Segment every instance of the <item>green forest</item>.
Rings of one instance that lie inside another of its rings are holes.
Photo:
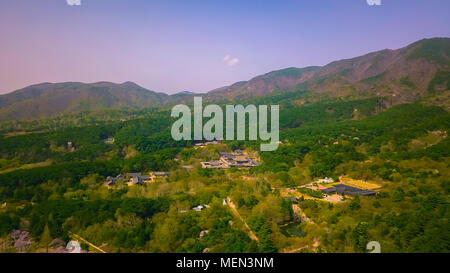
[[[16,229],[29,232],[31,242],[26,252],[45,252],[52,248],[51,241],[57,238],[67,243],[76,234],[107,252],[227,252],[367,252],[366,246],[369,241],[379,241],[382,252],[450,252],[449,202],[450,186],[450,141],[447,134],[450,127],[450,114],[443,108],[417,103],[390,105],[387,98],[350,99],[322,97],[298,90],[239,101],[244,104],[280,104],[280,147],[274,152],[259,152],[259,141],[223,141],[218,144],[197,148],[194,141],[174,141],[170,135],[171,118],[169,109],[147,109],[135,111],[112,111],[66,115],[33,121],[1,123],[0,150],[0,252],[17,252],[10,234]],[[341,202],[327,202],[322,192],[301,187],[327,177],[338,182],[340,176],[376,183],[380,187],[375,196],[344,196]],[[230,152],[239,148],[262,164],[252,168],[204,169],[199,162],[219,159],[219,152]],[[128,186],[125,181],[119,181],[113,186],[106,186],[106,177],[131,172],[149,173],[170,170],[170,175],[153,183]],[[285,198],[290,189],[300,194],[301,198]],[[81,245],[87,251],[96,251],[85,244]],[[200,205],[205,207],[199,211],[191,209]],[[446,75],[436,75],[435,83]],[[234,208],[225,201],[230,198]]]

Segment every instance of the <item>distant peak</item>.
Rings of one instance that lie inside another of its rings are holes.
[[[437,46],[439,45],[444,46],[448,46],[448,45],[450,42],[450,38],[444,37],[437,37],[433,38],[428,38],[422,39],[411,44],[406,47],[411,47],[419,45],[423,46],[426,45],[433,45]]]
[[[127,82],[123,82],[122,85],[137,85],[137,84],[131,81],[125,81]]]
[[[193,95],[197,94],[197,93],[189,91],[182,91],[175,94],[180,95]]]
[[[123,83],[120,85],[125,86],[131,88],[143,89],[147,89],[139,85],[134,82],[130,81],[127,81]]]

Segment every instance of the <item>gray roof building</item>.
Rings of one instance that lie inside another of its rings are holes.
[[[376,195],[376,192],[374,191],[369,190],[365,190],[350,186],[343,184],[339,184],[332,187],[321,189],[322,192],[327,193],[335,193],[333,192],[343,195],[354,196],[358,195],[363,196],[371,196]]]

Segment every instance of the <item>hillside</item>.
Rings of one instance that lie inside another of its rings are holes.
[[[143,88],[132,82],[126,82],[121,84],[117,84],[108,82],[100,82],[91,84],[75,82],[69,82],[65,83],[44,83],[30,86],[5,95],[0,96],[0,120],[21,119],[25,119],[55,116],[62,113],[74,113],[84,111],[91,111],[100,110],[108,108],[141,108],[159,105],[167,99],[168,95],[163,93],[157,93]]]
[[[293,67],[270,72],[247,81],[238,82],[231,85],[213,90],[204,95],[204,100],[211,102],[229,102],[246,100],[287,91],[292,92],[303,91],[322,96],[343,98],[349,100],[377,97],[389,98],[388,102],[392,105],[421,100],[428,105],[438,105],[449,109],[450,71],[450,38],[436,38],[421,40],[403,48],[392,50],[386,49],[355,58],[336,61],[322,67],[315,66],[302,68]],[[177,103],[192,102],[193,92],[182,92],[172,95],[150,91],[131,82],[119,84],[107,82],[90,83],[69,82],[65,83],[45,83],[34,85],[0,96],[0,121],[51,117],[64,113],[78,113],[84,111],[95,111],[107,109],[138,109],[155,106],[169,106]]]
[[[450,88],[444,85],[449,82],[450,60],[450,38],[436,38],[421,40],[406,47],[395,50],[386,49],[355,58],[336,61],[322,67],[288,68],[271,72],[254,78],[248,81],[240,82],[208,92],[209,101],[230,101],[259,96],[279,91],[305,90],[337,97],[344,97],[352,99],[377,96],[390,96],[394,104],[414,101],[418,99],[446,91]],[[434,89],[434,85],[439,85],[439,92],[429,92]]]

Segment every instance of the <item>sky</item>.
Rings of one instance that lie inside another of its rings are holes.
[[[381,0],[381,5],[368,5],[366,0],[129,0],[81,0],[81,5],[68,5],[66,0],[0,0],[0,93],[6,93],[36,83],[73,81],[86,82],[110,81],[118,83],[132,81],[148,89],[171,94],[183,91],[204,92],[286,67],[303,67],[313,65],[323,65],[336,60],[355,57],[377,50],[399,48],[421,39],[435,37],[450,37],[450,0]]]

